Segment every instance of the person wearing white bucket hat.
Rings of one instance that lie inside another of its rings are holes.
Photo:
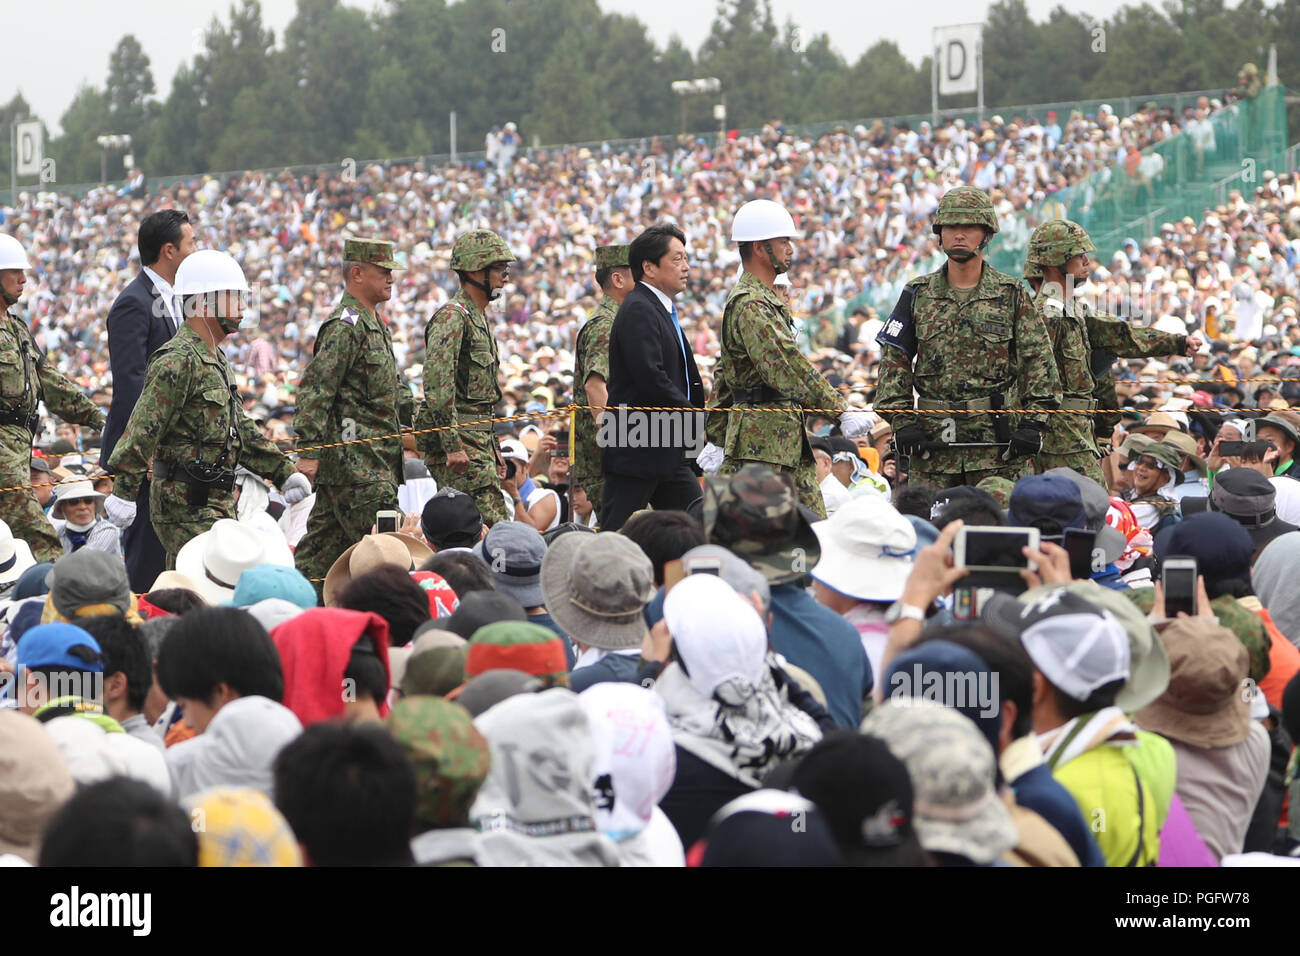
[[[265,534],[234,519],[219,519],[208,530],[196,536],[182,546],[176,556],[175,570],[193,580],[201,596],[210,604],[219,604],[231,599],[243,571],[267,563],[294,567],[293,556],[283,538]]]
[[[96,405],[50,363],[38,347],[24,319],[10,311],[22,295],[30,263],[21,244],[11,236],[0,233],[0,367],[0,486],[13,489],[0,495],[0,510],[19,536],[27,541],[38,560],[53,561],[62,555],[62,547],[31,489],[30,465],[33,437],[39,429],[38,406],[43,402],[49,411],[67,421],[103,430],[105,417]]]
[[[9,525],[0,519],[0,599],[4,599],[23,574],[37,563],[27,542],[15,537]]]
[[[105,495],[95,490],[90,478],[66,483],[59,486],[58,495],[51,511],[54,526],[67,554],[85,548],[122,556],[121,532],[105,515],[104,503]]]
[[[917,540],[914,526],[882,497],[871,495],[849,500],[828,519],[812,525],[821,545],[821,558],[812,572],[814,595],[819,603],[837,612],[856,628],[866,651],[874,675],[883,676],[883,658],[889,630],[887,610],[902,597],[906,581],[913,568]]]
[[[203,249],[188,256],[178,269],[176,285],[184,303],[185,326],[151,357],[144,388],[108,464],[116,473],[115,490],[104,502],[109,517],[121,528],[134,521],[137,491],[151,469],[150,519],[167,553],[167,568],[174,568],[180,547],[220,520],[235,518],[236,508],[233,493],[236,468],[241,465],[276,482],[290,505],[312,493],[310,483],[244,412],[239,401],[230,364],[219,345],[240,328],[250,289],[239,265],[229,254]]]
[[[776,280],[789,270],[794,254],[794,240],[802,237],[787,209],[770,200],[756,200],[743,204],[733,219],[731,240],[738,244],[743,270],[726,304],[721,331],[721,355],[715,368],[706,429],[710,444],[700,456],[716,458],[716,446],[726,453],[717,474],[732,475],[748,462],[759,462],[793,477],[801,503],[821,518],[826,515],[812,450],[807,440],[799,407],[844,410],[845,401],[797,348],[787,299],[776,291]],[[787,408],[789,413],[773,413],[776,408]]]

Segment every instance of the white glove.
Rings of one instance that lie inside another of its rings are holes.
[[[859,410],[849,410],[841,413],[839,420],[840,429],[843,436],[850,439],[856,439],[868,435],[871,429],[877,422],[876,416],[871,412]]]
[[[137,512],[136,502],[123,499],[111,493],[104,501],[105,512],[111,523],[119,529],[124,529],[130,526],[135,520]]]
[[[281,492],[289,505],[295,504],[303,500],[312,493],[312,488],[306,476],[299,472],[295,472],[281,484]]]
[[[706,473],[712,474],[716,472],[723,462],[725,455],[724,450],[710,442],[705,444],[696,459],[699,466]]]

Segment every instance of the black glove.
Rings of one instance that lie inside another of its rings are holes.
[[[1008,461],[1014,458],[1034,456],[1042,451],[1042,434],[1046,427],[1039,422],[1021,422],[1019,427],[1011,434],[1007,449],[1002,456],[1002,460]]]
[[[923,430],[916,426],[906,426],[894,432],[894,443],[899,454],[912,456],[927,450],[934,444]]]

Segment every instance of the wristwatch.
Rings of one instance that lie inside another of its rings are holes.
[[[892,604],[888,609],[885,616],[886,623],[893,624],[902,619],[908,619],[922,622],[926,621],[926,612],[922,608],[899,601]]]

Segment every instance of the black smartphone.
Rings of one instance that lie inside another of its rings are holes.
[[[569,456],[570,439],[570,434],[567,430],[555,433],[556,442],[556,446],[552,453],[553,457],[566,458]]]
[[[1257,440],[1255,441],[1225,441],[1220,443],[1219,454],[1224,457],[1241,457],[1249,459],[1261,459],[1270,446],[1269,442],[1265,440]]]
[[[1198,567],[1196,559],[1191,557],[1171,556],[1164,560],[1162,567],[1162,585],[1164,593],[1165,611],[1166,618],[1175,618],[1180,611],[1194,617],[1197,612],[1197,585]]]
[[[1063,545],[1069,556],[1071,577],[1076,580],[1087,580],[1091,578],[1093,567],[1093,557],[1097,532],[1084,529],[1066,529],[1063,538]]]
[[[400,512],[392,510],[381,510],[376,513],[376,531],[381,534],[386,533],[394,533],[399,530],[401,517]]]

